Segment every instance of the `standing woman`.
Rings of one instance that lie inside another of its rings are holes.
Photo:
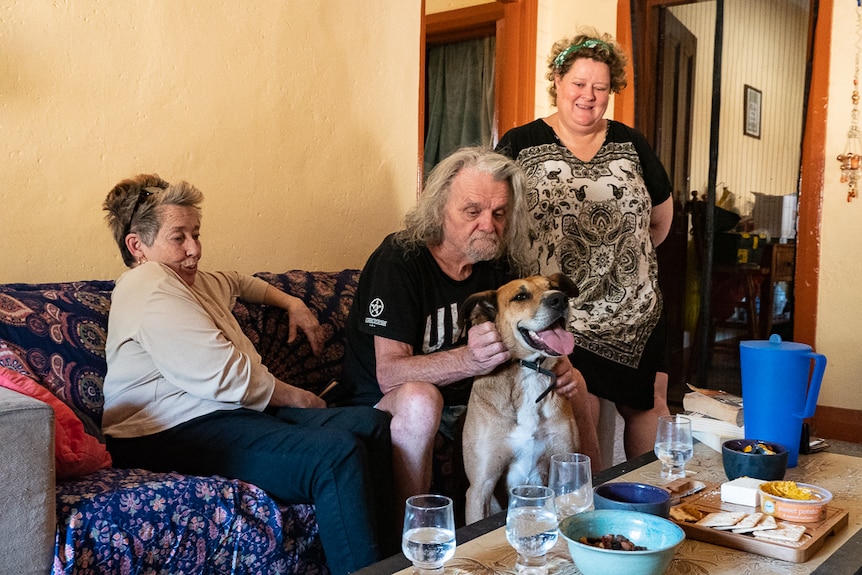
[[[625,421],[624,444],[628,459],[653,450],[658,416],[668,414],[667,400],[666,333],[655,248],[667,237],[673,213],[670,181],[657,156],[640,133],[621,123],[604,118],[610,96],[626,87],[625,69],[626,57],[610,36],[587,28],[573,38],[560,40],[552,47],[547,75],[551,102],[558,110],[549,116],[508,131],[499,142],[498,150],[519,162],[528,177],[528,206],[533,217],[532,255],[536,273],[547,274],[561,270],[575,281],[581,294],[574,302],[570,325],[576,339],[576,349],[570,357],[574,366],[586,379],[594,421],[599,422],[600,397],[612,401]]]
[[[105,378],[103,428],[115,466],[202,475],[219,475],[252,483],[284,503],[313,503],[329,568],[333,574],[347,574],[382,558],[376,526],[388,529],[394,521],[385,515],[391,487],[389,416],[370,407],[327,408],[324,401],[312,393],[276,379],[261,362],[261,358],[230,311],[237,299],[281,307],[289,312],[289,341],[301,329],[317,354],[323,345],[323,330],[302,301],[257,278],[233,272],[213,273],[199,270],[201,191],[185,181],[172,185],[155,175],[140,175],[116,184],[105,201],[106,218],[129,271],[120,276],[113,291],[106,346],[107,374]]]

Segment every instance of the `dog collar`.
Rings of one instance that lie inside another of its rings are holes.
[[[538,362],[532,362],[521,359],[517,362],[523,367],[533,370],[550,378],[550,384],[536,399],[535,403],[539,402],[555,388],[557,378],[555,373],[545,368],[542,368],[540,364],[541,360]]]

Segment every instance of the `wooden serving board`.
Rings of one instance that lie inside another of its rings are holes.
[[[807,561],[822,547],[827,537],[840,531],[848,525],[848,511],[831,506],[827,506],[825,519],[818,522],[796,524],[806,526],[806,531],[798,542],[787,542],[769,541],[755,537],[750,534],[739,534],[671,519],[685,531],[687,537],[693,539],[787,561],[798,563]],[[700,493],[684,498],[681,503],[693,505],[705,513],[724,511],[743,511],[747,513],[753,513],[761,510],[753,507],[722,502],[720,495],[720,484],[707,484],[706,488]]]

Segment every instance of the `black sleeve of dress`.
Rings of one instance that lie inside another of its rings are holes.
[[[516,159],[516,155],[513,150],[512,133],[513,129],[508,130],[500,140],[495,148],[495,151],[512,159]]]
[[[632,128],[629,128],[633,143],[640,159],[643,171],[644,179],[651,197],[653,205],[658,205],[662,203],[670,197],[672,192],[672,185],[668,175],[664,167],[661,163],[657,155],[641,133]]]

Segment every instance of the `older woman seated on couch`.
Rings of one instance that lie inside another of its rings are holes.
[[[395,534],[381,535],[395,523],[391,516],[391,451],[388,415],[369,407],[327,408],[322,398],[273,377],[231,313],[236,298],[281,307],[289,312],[291,339],[301,330],[318,353],[323,336],[317,320],[301,301],[256,278],[237,273],[212,273],[198,270],[202,193],[186,181],[172,185],[155,175],[139,175],[116,184],[104,202],[107,220],[129,271],[120,276],[113,291],[106,347],[107,368],[103,428],[115,466],[202,475],[217,475],[251,482],[286,503],[314,503],[322,544],[332,573],[350,573],[381,558]]]

